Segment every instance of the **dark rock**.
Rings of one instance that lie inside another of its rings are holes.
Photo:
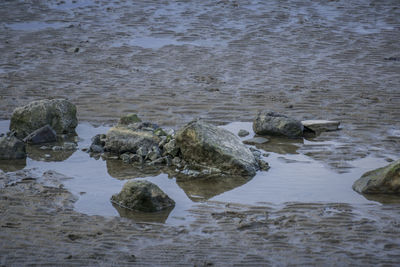
[[[36,130],[30,134],[26,137],[25,137],[23,141],[29,143],[36,144],[53,142],[57,141],[57,136],[56,132],[52,129],[50,125],[46,125]]]
[[[57,134],[66,134],[75,133],[75,129],[77,125],[76,109],[75,105],[64,99],[54,99],[52,100],[44,100],[34,101],[27,105],[15,109],[12,115],[10,125],[10,130],[15,132],[18,138],[24,138],[29,134],[38,129],[46,125],[50,125]]]
[[[400,160],[398,160],[386,166],[363,174],[361,178],[354,182],[353,187],[354,190],[360,193],[369,194],[396,194],[400,195]]]
[[[174,206],[175,202],[170,198],[156,185],[150,182],[146,181],[136,181],[132,180],[127,182],[123,187],[120,193],[113,195],[111,199],[113,203],[125,208],[132,210],[147,212],[154,212],[166,209]]]
[[[26,150],[25,143],[21,141],[17,138],[14,136],[4,136],[0,138],[0,160],[22,159],[26,158]]]
[[[180,149],[183,159],[192,165],[203,166],[205,169],[212,168],[220,169],[224,173],[235,175],[245,175],[254,176],[258,168],[256,160],[251,151],[241,142],[239,138],[232,133],[226,130],[207,123],[200,120],[196,120],[191,122],[178,131],[176,135],[176,145]]]
[[[176,144],[176,140],[174,139],[171,140],[163,146],[164,151],[163,155],[169,155],[173,157],[174,157],[178,156],[179,152],[179,149]]]
[[[250,134],[247,130],[241,129],[240,131],[239,129],[238,136],[240,137],[244,137]]]
[[[253,129],[256,134],[261,135],[281,135],[286,136],[291,138],[295,138],[302,137],[304,128],[300,121],[293,118],[290,118],[285,115],[277,113],[270,111],[261,111],[257,116],[253,123]]]

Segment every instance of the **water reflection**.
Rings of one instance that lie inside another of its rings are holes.
[[[134,220],[136,222],[146,222],[161,223],[165,223],[169,216],[173,208],[166,209],[158,212],[143,212],[135,211],[124,208],[121,207],[113,203],[112,202],[113,207],[117,210],[120,217],[122,217]]]
[[[0,169],[5,172],[13,172],[24,169],[26,166],[26,159],[20,159],[16,160],[0,160]]]
[[[107,159],[106,161],[107,171],[109,175],[117,179],[122,180],[136,178],[140,178],[152,176],[153,177],[159,175],[162,171],[159,167],[155,166],[143,166],[139,164],[131,164],[125,163],[121,160],[117,159]]]
[[[378,202],[382,204],[400,204],[400,196],[396,195],[384,194],[361,194],[368,200]]]
[[[285,155],[286,154],[300,154],[296,151],[304,144],[304,139],[291,139],[283,137],[269,136],[268,135],[269,142],[268,142],[261,144],[255,144],[256,148],[269,152],[272,152]]]
[[[39,161],[54,162],[59,162],[67,160],[75,151],[76,150],[59,150],[55,151],[50,148],[52,147],[48,147],[48,149],[42,149],[40,148],[44,145],[27,145],[26,148],[27,156],[33,160]],[[61,147],[63,143],[51,143],[52,146],[57,146]]]

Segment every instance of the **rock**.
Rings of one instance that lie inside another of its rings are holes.
[[[104,151],[103,147],[99,145],[93,144],[92,144],[89,149],[89,152],[96,153],[103,153]]]
[[[243,141],[244,144],[251,145],[263,144],[268,142],[269,140],[267,138],[261,137],[253,137],[255,138],[248,139]]]
[[[155,134],[158,136],[167,136],[167,133],[161,128],[159,128],[155,130],[154,133]]]
[[[170,198],[156,185],[150,182],[146,181],[136,181],[133,180],[126,182],[121,191],[121,192],[112,196],[111,201],[115,204],[127,209],[146,212],[154,212],[163,210],[174,206],[175,202]]]
[[[157,147],[159,146],[153,146],[146,156],[145,160],[146,159],[152,161],[154,161],[162,156],[161,155],[159,148]]]
[[[31,133],[26,137],[25,137],[23,141],[28,143],[37,144],[44,143],[48,143],[57,141],[57,136],[56,132],[52,129],[50,125],[47,124]]]
[[[302,125],[306,128],[315,132],[334,131],[339,129],[340,122],[339,121],[319,120],[303,120],[305,121],[301,121]]]
[[[121,125],[128,125],[134,123],[139,123],[143,121],[137,116],[137,114],[132,113],[130,114],[129,114],[122,116],[119,120],[118,124]]]
[[[20,140],[14,136],[2,136],[4,137],[0,137],[0,160],[26,159],[26,150],[25,143]]]
[[[257,116],[253,123],[253,129],[256,134],[261,135],[281,135],[286,136],[291,138],[295,138],[302,137],[304,128],[300,121],[293,118],[290,118],[285,115],[277,113],[270,111],[261,111]]]
[[[55,99],[51,100],[44,100],[34,101],[25,106],[21,107],[15,109],[12,115],[10,125],[10,130],[15,132],[18,138],[24,138],[29,134],[38,129],[46,125],[50,125],[57,134],[67,134],[74,133],[78,122],[76,115],[76,107],[69,101],[62,99]]]
[[[62,147],[63,150],[74,150],[78,147],[77,146],[75,143],[69,142],[65,142]]]
[[[258,162],[260,169],[260,170],[265,171],[269,170],[270,168],[269,164],[265,161],[261,159],[259,159]]]
[[[241,129],[240,131],[239,129],[238,136],[240,137],[244,137],[250,134],[247,130]]]
[[[180,151],[184,160],[191,164],[202,166],[206,169],[212,167],[222,170],[225,173],[235,175],[245,175],[254,176],[258,167],[255,157],[249,149],[241,142],[239,138],[232,133],[226,130],[207,123],[200,120],[196,120],[189,123],[177,132],[176,137],[176,144]]]
[[[353,189],[359,193],[370,194],[396,194],[400,195],[400,160],[398,160],[386,166],[363,174],[361,178],[356,181],[353,185]]]
[[[151,150],[153,146],[159,146],[160,138],[151,131],[142,130],[142,128],[138,129],[136,127],[132,128],[130,126],[122,126],[118,125],[120,126],[113,127],[108,131],[104,147],[106,152],[107,151],[115,153],[120,154],[127,152],[136,153],[139,148],[144,149]],[[143,153],[145,157],[148,153]]]
[[[179,148],[176,145],[176,141],[177,140],[173,139],[167,143],[163,146],[164,151],[163,155],[169,155],[173,157],[174,157],[178,156],[179,152]]]

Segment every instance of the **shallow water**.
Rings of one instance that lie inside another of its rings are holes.
[[[264,152],[269,154],[264,159],[270,164],[271,169],[267,171],[261,171],[251,179],[226,177],[219,180],[208,179],[192,180],[178,180],[159,170],[140,169],[119,160],[105,160],[91,158],[88,154],[80,150],[68,153],[29,148],[26,166],[17,164],[13,170],[20,168],[32,169],[39,175],[48,170],[53,170],[72,178],[63,182],[69,191],[79,197],[74,208],[79,212],[91,215],[118,216],[118,212],[109,201],[111,195],[120,191],[126,179],[146,179],[156,184],[176,202],[174,210],[148,216],[140,213],[134,214],[121,211],[121,215],[139,220],[146,220],[164,222],[175,225],[190,223],[195,218],[187,211],[200,202],[211,201],[249,205],[278,205],[290,202],[311,203],[343,203],[355,205],[361,204],[376,203],[353,191],[351,187],[354,181],[360,177],[366,171],[383,166],[388,163],[384,159],[368,156],[364,158],[347,162],[344,172],[342,167],[335,169],[323,162],[314,159],[301,153],[302,146],[309,145],[318,145],[320,149],[328,150],[340,145],[334,141],[318,142],[311,140],[295,140],[271,137]],[[76,130],[79,137],[78,149],[89,147],[93,136],[99,133],[107,133],[108,127],[94,127],[88,123],[80,123]],[[240,139],[245,140],[254,136],[251,123],[235,122],[222,127],[236,134],[241,129],[249,130],[250,135]],[[5,132],[8,127],[9,121],[0,121],[0,132]],[[388,199],[383,197],[380,201],[384,202]]]

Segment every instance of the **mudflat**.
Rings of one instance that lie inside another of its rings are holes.
[[[165,126],[177,128],[197,117],[219,125],[240,121],[248,122],[253,120],[258,110],[269,109],[295,117],[300,120],[321,119],[340,121],[342,130],[323,134],[295,145],[276,140],[263,145],[264,150],[284,155],[298,153],[318,162],[339,174],[352,170],[351,162],[370,157],[389,162],[398,159],[400,148],[400,43],[400,11],[397,1],[316,2],[210,1],[67,1],[2,1],[0,5],[0,119],[8,120],[16,107],[44,98],[66,98],[77,105],[79,121],[99,125],[111,125],[123,114],[133,112],[146,120]],[[10,266],[33,265],[197,265],[231,266],[236,265],[397,265],[400,253],[400,207],[398,198],[379,197],[367,204],[298,201],[278,204],[261,203],[256,206],[204,200],[186,210],[191,222],[180,225],[157,223],[140,223],[116,216],[87,215],[73,208],[81,196],[73,194],[61,184],[75,178],[54,172],[39,174],[28,165],[23,171],[0,173],[0,265]]]

